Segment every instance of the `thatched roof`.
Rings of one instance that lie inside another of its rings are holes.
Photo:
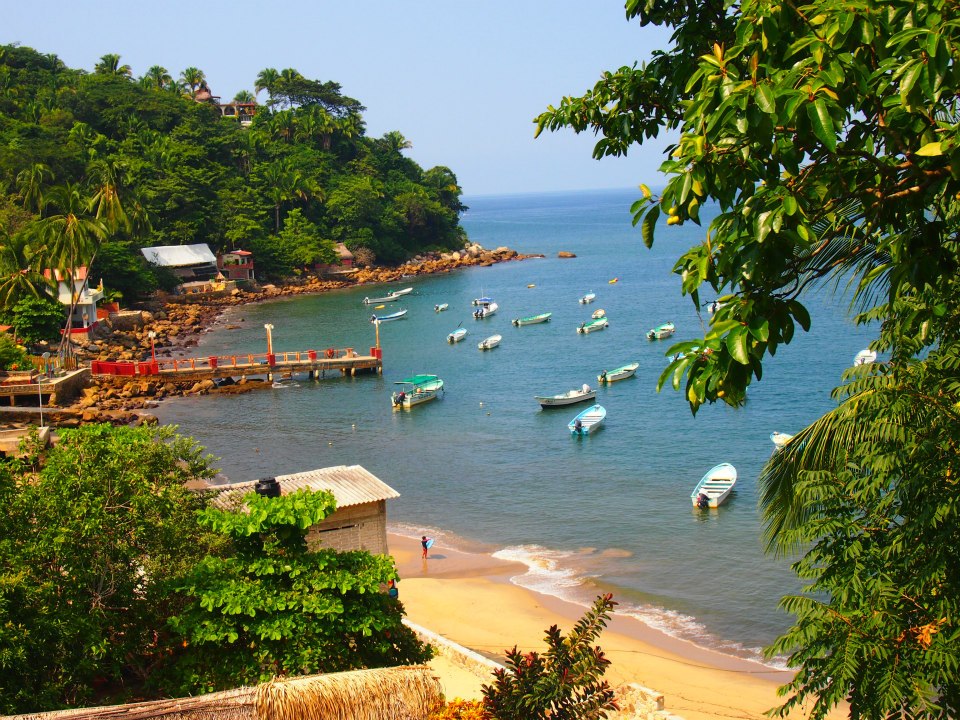
[[[12,716],[18,720],[333,720],[421,720],[439,706],[443,699],[441,684],[426,666],[373,669],[275,680],[252,688],[245,688],[193,697],[117,706],[78,709],[28,715]]]

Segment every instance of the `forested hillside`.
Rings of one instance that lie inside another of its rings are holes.
[[[376,138],[366,137],[362,103],[342,93],[339,83],[307,79],[295,70],[264,69],[233,101],[258,103],[250,125],[221,114],[201,69],[186,67],[176,79],[166,68],[154,66],[138,79],[117,55],[105,55],[92,71],[67,68],[60,59],[21,46],[0,46],[0,303],[6,307],[42,282],[33,271],[92,263],[94,283],[103,277],[107,288],[129,301],[156,287],[159,279],[142,265],[140,246],[206,243],[215,251],[239,248],[254,251],[259,278],[281,278],[334,258],[334,244],[342,240],[362,261],[393,264],[424,250],[462,247],[460,189],[453,171],[443,166],[425,170],[400,152],[411,145],[399,131]]]

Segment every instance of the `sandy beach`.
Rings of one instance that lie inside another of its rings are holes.
[[[502,661],[504,650],[516,644],[521,650],[541,650],[545,628],[557,623],[565,635],[583,613],[584,607],[526,590],[510,583],[510,577],[525,572],[525,566],[490,557],[435,546],[426,561],[421,559],[419,540],[391,533],[388,543],[401,575],[400,598],[411,621],[496,661]],[[598,643],[612,663],[605,675],[613,686],[634,682],[664,694],[665,711],[692,720],[722,717],[764,719],[764,712],[779,704],[777,688],[791,677],[788,673],[698,647],[690,643],[672,638],[632,618],[616,617],[601,635]],[[479,698],[482,679],[476,678],[442,660],[434,664],[448,698]]]

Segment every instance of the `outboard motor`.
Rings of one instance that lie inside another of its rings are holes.
[[[699,493],[697,500],[697,507],[701,509],[706,509],[709,505],[709,499],[707,495],[703,493]]]

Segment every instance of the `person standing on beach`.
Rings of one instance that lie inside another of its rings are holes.
[[[428,554],[428,539],[426,536],[422,536],[421,540],[422,550],[422,558],[427,560]]]

